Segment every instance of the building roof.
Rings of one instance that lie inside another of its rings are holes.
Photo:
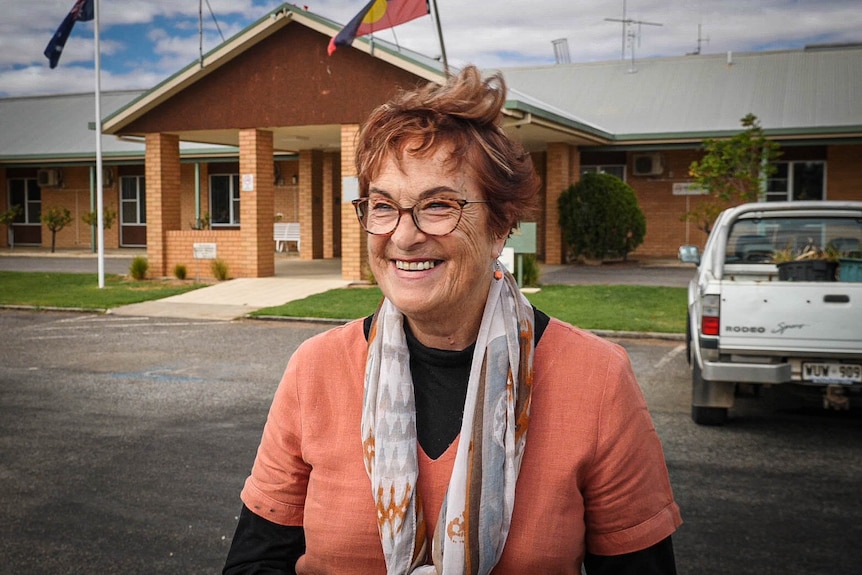
[[[862,44],[813,47],[790,51],[691,56],[506,68],[501,69],[509,88],[504,126],[531,150],[541,149],[549,142],[566,142],[582,146],[657,147],[671,145],[699,145],[704,138],[732,135],[742,130],[740,119],[750,113],[757,116],[767,135],[783,141],[827,142],[862,141]],[[144,157],[144,145],[139,139],[130,141],[126,127],[281,30],[297,25],[331,37],[340,30],[341,25],[286,3],[148,91],[103,92],[102,111],[105,134],[127,134],[125,139],[107,136],[102,139],[104,160],[116,162]],[[93,161],[95,150],[93,93],[0,99],[0,162],[7,165]],[[441,62],[377,38],[359,37],[350,48],[427,80],[439,81],[444,77]],[[236,135],[215,131],[196,134],[202,144],[190,142],[195,133],[181,134],[183,156],[236,154]],[[337,126],[293,126],[309,147],[340,145]]]
[[[775,136],[834,137],[862,136],[862,44],[857,45],[809,47],[803,50],[645,59],[636,62],[620,61],[501,69],[508,83],[514,89],[526,93],[545,104],[578,116],[586,122],[613,134],[615,142],[713,137],[739,132],[741,118],[749,113],[756,115],[766,132]]]
[[[83,163],[92,163],[95,156],[96,139],[95,124],[95,97],[93,93],[6,98],[0,100],[0,162],[7,165],[27,164],[52,165]],[[126,140],[110,136],[102,136],[102,146],[103,158],[106,162],[141,161],[145,153],[145,144],[140,140]],[[144,92],[136,91],[102,92],[100,104],[103,116],[127,104]],[[184,155],[212,155],[231,152],[229,148],[187,142],[181,145]]]

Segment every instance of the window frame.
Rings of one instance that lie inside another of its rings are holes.
[[[239,173],[213,173],[209,175],[209,190],[210,224],[211,228],[235,228],[240,226],[240,184]],[[215,207],[225,202],[228,207],[228,221],[223,221],[216,216]],[[225,190],[228,194],[228,198],[216,202],[214,196],[216,193],[223,194]],[[227,178],[227,190],[223,189],[221,185],[215,185],[215,180]]]
[[[816,201],[823,201],[828,199],[827,192],[827,160],[793,160],[773,162],[777,172],[767,179],[766,188],[763,193],[763,201],[769,202],[780,201],[801,201],[805,200]],[[815,164],[821,166],[821,198],[797,198],[801,184],[801,176],[798,169]],[[775,189],[779,182],[784,182],[783,189]]]
[[[15,205],[19,205],[22,209],[12,223],[15,225],[24,225],[41,226],[41,210],[42,206],[41,189],[35,177],[11,177],[7,179],[7,204],[10,209]],[[17,193],[22,193],[23,197],[22,201],[15,201],[12,195]],[[16,190],[16,184],[20,184],[22,189]],[[30,194],[35,194],[36,198],[32,198]]]
[[[620,179],[624,182],[626,182],[626,164],[582,164],[580,171],[581,175],[588,173],[606,173]],[[621,173],[612,173],[616,171]]]
[[[146,193],[145,176],[141,175],[124,175],[120,177],[120,192],[119,196],[120,204],[120,212],[119,216],[121,225],[146,225]],[[126,204],[133,204],[134,208],[136,221],[126,221]],[[125,184],[134,180],[134,190],[129,190],[134,192],[135,198],[125,198],[126,189]]]

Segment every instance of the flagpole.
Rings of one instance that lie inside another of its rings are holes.
[[[444,75],[447,76],[449,75],[448,63],[446,53],[442,31],[437,4],[437,0],[432,0],[434,16],[440,44],[443,65]]]
[[[104,207],[103,194],[102,140],[101,99],[100,72],[101,71],[100,56],[99,11],[99,0],[94,0],[95,88],[95,115],[96,137],[96,191],[97,203],[96,207],[97,217],[97,235],[98,285],[100,289],[105,287],[104,237],[103,214]]]

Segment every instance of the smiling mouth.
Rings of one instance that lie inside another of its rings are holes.
[[[420,271],[429,270],[435,267],[441,261],[437,260],[413,261],[395,260],[396,269],[408,271]]]

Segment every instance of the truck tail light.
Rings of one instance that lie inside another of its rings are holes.
[[[718,295],[707,295],[703,297],[702,303],[701,334],[715,336],[720,335],[720,299]]]

